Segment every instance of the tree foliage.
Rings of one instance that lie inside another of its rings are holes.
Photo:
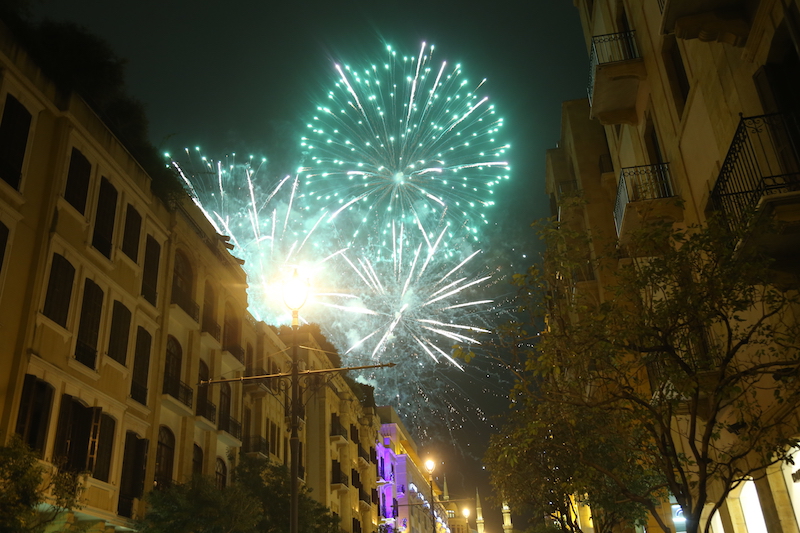
[[[174,485],[150,492],[147,496],[147,512],[137,527],[144,533],[284,533],[289,530],[290,477],[286,467],[265,460],[242,455],[239,463],[233,470],[234,483],[221,490],[212,477],[195,476],[187,483]],[[324,506],[310,497],[306,488],[300,493],[299,522],[300,533],[339,533],[338,519]]]
[[[514,354],[521,365],[513,397],[519,414],[508,421],[507,436],[495,437],[488,458],[496,486],[535,509],[577,495],[591,502],[594,517],[600,514],[630,520],[637,507],[648,510],[666,532],[670,529],[658,512],[658,503],[671,494],[682,507],[688,532],[708,531],[711,519],[702,512],[719,509],[730,491],[744,481],[764,475],[768,466],[782,460],[796,433],[793,423],[800,392],[800,309],[796,284],[788,285],[770,267],[770,259],[738,244],[742,239],[711,219],[707,226],[676,230],[664,223],[647,226],[632,238],[624,256],[616,248],[587,261],[588,237],[552,222],[539,224],[539,233],[548,248],[541,263],[516,277],[520,318],[500,328],[506,349]],[[609,281],[602,288],[589,281],[598,271]]]
[[[13,437],[7,446],[0,447],[0,531],[19,533],[44,531],[45,527],[63,512],[80,508],[79,499],[82,485],[79,475],[65,470],[46,466],[40,462],[36,453],[28,448],[19,438]]]

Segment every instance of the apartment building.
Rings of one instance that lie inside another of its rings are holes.
[[[376,448],[377,452],[379,523],[385,533],[451,533],[448,509],[442,501],[442,491],[426,470],[425,461],[419,457],[416,444],[393,408],[380,406],[377,410],[381,421],[381,428]]]
[[[609,296],[602,290],[613,280],[615,264],[606,254],[602,262],[594,261],[611,245],[624,259],[631,234],[650,220],[669,221],[677,228],[704,223],[712,213],[719,214],[732,230],[747,223],[750,212],[779,222],[776,232],[739,245],[756,246],[774,258],[773,269],[795,277],[800,271],[800,52],[800,3],[794,0],[574,0],[583,29],[589,60],[587,99],[564,102],[562,109],[562,132],[558,148],[547,152],[546,185],[554,216],[573,229],[587,232],[592,238],[576,290],[598,302]],[[800,478],[795,465],[784,463],[770,466],[764,476],[736,486],[712,520],[713,533],[797,532],[800,519]],[[662,515],[677,533],[686,529],[680,507],[673,502],[664,502]],[[591,515],[583,512],[578,519],[585,531],[592,531]],[[582,202],[563,202],[577,192]]]
[[[0,26],[0,434],[3,444],[16,433],[47,462],[87,473],[81,511],[62,517],[54,529],[77,521],[97,532],[131,528],[131,518],[144,512],[143,493],[200,474],[215,476],[220,488],[226,485],[239,452],[255,454],[280,463],[289,463],[287,388],[278,380],[231,381],[202,386],[198,382],[286,372],[290,367],[290,340],[274,327],[257,321],[247,312],[246,276],[224,237],[217,234],[189,198],[169,208],[151,189],[151,178],[79,95],[63,93],[48,79],[5,27]],[[302,381],[301,480],[313,489],[312,495],[342,517],[342,530],[353,533],[377,528],[377,509],[372,496],[376,488],[374,445],[379,426],[378,417],[355,385],[336,372],[319,379]],[[332,368],[332,362],[310,333],[299,333],[301,368]]]

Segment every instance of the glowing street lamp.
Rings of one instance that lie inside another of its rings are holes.
[[[434,508],[433,476],[432,475],[435,468],[435,462],[429,458],[425,463],[425,468],[429,475],[430,495],[431,495],[430,508],[431,512],[432,528],[432,533],[436,533],[436,524]]]
[[[470,533],[469,518],[470,514],[470,510],[467,506],[462,509],[462,515],[464,516],[465,522],[465,533]]]
[[[291,456],[290,473],[291,490],[290,511],[290,533],[299,533],[299,437],[298,433],[299,427],[300,400],[299,395],[298,356],[298,345],[297,332],[299,328],[299,310],[306,302],[310,289],[309,281],[300,277],[296,268],[292,276],[284,283],[283,292],[285,303],[292,313],[292,327],[293,333],[292,337],[291,370],[291,421],[290,452]]]

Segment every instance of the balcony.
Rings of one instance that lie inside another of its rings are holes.
[[[359,504],[363,511],[367,511],[371,508],[372,502],[371,494],[362,488],[358,488],[359,496]]]
[[[220,342],[221,336],[221,326],[210,316],[204,316],[202,322],[201,327],[202,333],[207,333],[214,339],[218,342]]]
[[[192,325],[199,323],[199,306],[192,298],[190,294],[177,288],[173,288],[171,296],[171,304],[175,305],[186,313],[186,315],[193,321]]]
[[[268,380],[264,379],[255,379],[251,380],[243,381],[244,391],[249,394],[253,398],[260,398],[265,396],[268,391]],[[245,369],[245,375],[246,377],[267,375],[266,370],[260,367],[250,367]]]
[[[338,469],[334,469],[331,473],[331,489],[338,491],[345,491],[349,489],[349,478],[345,473]]]
[[[239,345],[232,343],[226,343],[223,347],[223,358],[228,366],[233,367],[240,367],[244,365],[245,353],[244,349]]]
[[[330,442],[334,444],[341,445],[348,443],[347,436],[347,430],[342,424],[337,421],[332,421],[331,425],[330,436]]]
[[[198,398],[196,410],[196,425],[202,429],[210,431],[213,431],[215,428],[217,413],[216,405],[209,401],[201,401],[201,398]]]
[[[800,247],[800,126],[797,116],[783,113],[772,114],[741,118],[711,195],[711,207],[721,214],[731,231],[738,232],[747,227],[753,215],[768,216],[778,223],[778,231],[758,238],[758,246],[775,259],[777,270],[790,269],[798,258]]]
[[[193,392],[192,388],[182,381],[176,376],[166,373],[164,376],[162,391],[163,406],[181,416],[191,416],[192,412]]]
[[[640,55],[633,31],[619,33],[602,35],[593,37],[590,59],[590,71],[588,92],[591,108],[591,116],[598,119],[603,125],[626,124],[638,124],[637,103],[641,80],[647,78],[644,62]]]
[[[704,42],[721,42],[736,46],[744,46],[750,31],[750,26],[744,0],[661,0],[662,22],[661,30],[662,34],[674,33],[678,39],[698,39]]]
[[[359,443],[358,448],[358,460],[359,466],[363,468],[367,468],[370,464],[370,457],[367,451]]]
[[[263,458],[269,458],[269,445],[267,441],[264,437],[256,436],[252,436],[242,440],[242,451],[247,454],[253,456],[260,456]]]
[[[614,216],[617,234],[621,243],[626,243],[632,232],[638,229],[646,221],[664,220],[677,221],[682,220],[682,210],[674,199],[676,195],[670,174],[669,163],[657,164],[623,168],[620,173],[614,210]]]
[[[241,447],[242,443],[241,439],[242,435],[242,429],[241,424],[239,421],[228,415],[220,414],[218,425],[218,438],[227,445],[231,447]]]

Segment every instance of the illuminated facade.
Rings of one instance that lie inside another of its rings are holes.
[[[704,223],[711,212],[721,213],[729,225],[744,224],[744,213],[751,208],[782,223],[780,232],[757,244],[775,259],[774,270],[794,277],[800,270],[800,155],[800,3],[796,0],[711,1],[703,0],[576,0],[590,60],[588,99],[565,102],[562,109],[562,137],[557,149],[548,151],[546,185],[554,214],[562,223],[591,234],[595,248],[587,250],[587,259],[601,255],[595,251],[611,243],[623,249],[631,233],[649,220],[667,220],[679,227]],[[737,486],[712,520],[713,533],[795,533],[798,529],[800,494],[797,466],[785,464],[771,466],[764,476]],[[598,266],[578,283],[578,289],[600,302],[615,268],[611,263]],[[679,532],[685,530],[679,506],[664,501],[661,516]],[[560,207],[559,199],[579,191],[585,204]],[[591,532],[591,518],[588,514],[580,520]]]
[[[188,197],[170,210],[151,190],[151,179],[79,95],[62,93],[40,70],[4,27],[0,26],[0,377],[0,433],[4,440],[16,433],[47,462],[63,462],[64,467],[87,473],[82,510],[61,518],[54,528],[76,521],[98,530],[131,528],[130,518],[144,512],[142,497],[146,491],[203,474],[215,477],[219,486],[227,485],[239,451],[288,464],[288,397],[278,381],[247,381],[198,386],[200,380],[260,375],[289,370],[288,340],[273,327],[254,320],[247,310],[246,278],[239,261],[229,253],[227,240],[216,233]],[[339,375],[329,375],[322,387],[311,381],[303,383],[304,413],[301,434],[301,479],[313,489],[312,495],[340,516],[344,532],[375,531],[377,518],[374,444],[380,424],[373,408],[363,406],[352,386]],[[303,368],[332,368],[332,363],[310,334],[302,334],[300,356]]]

